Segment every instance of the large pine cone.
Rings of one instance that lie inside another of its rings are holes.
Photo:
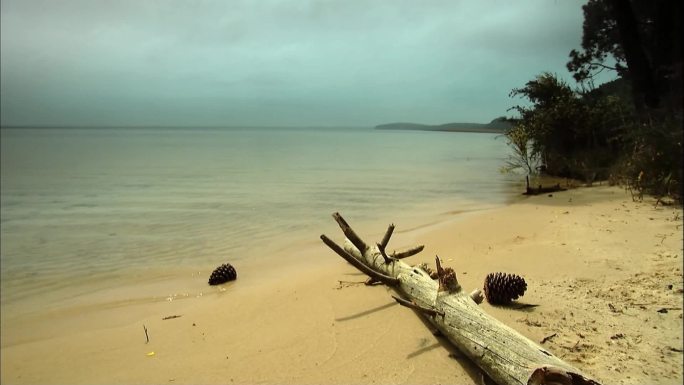
[[[527,288],[525,280],[521,277],[517,275],[498,272],[488,274],[485,280],[484,288],[484,292],[488,302],[492,304],[506,304],[524,295]]]
[[[237,275],[236,271],[232,265],[226,263],[221,265],[214,270],[211,275],[208,281],[209,285],[216,285],[224,283],[236,279]]]

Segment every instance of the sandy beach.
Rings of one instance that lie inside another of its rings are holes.
[[[193,272],[183,283],[151,282],[149,287],[115,288],[89,303],[76,302],[69,308],[37,310],[35,317],[12,318],[12,314],[3,314],[1,383],[6,384],[158,384],[213,383],[260,384],[480,384],[480,371],[445,341],[434,336],[415,313],[394,303],[387,287],[358,284],[366,279],[317,240],[321,232],[339,241],[342,235],[332,218],[328,227],[259,264],[238,269],[239,280],[219,288],[206,285],[209,272]],[[456,271],[461,285],[468,290],[481,287],[487,272],[502,271],[524,276],[529,288],[519,302],[538,306],[519,309],[482,304],[486,311],[537,343],[554,334],[542,344],[550,351],[606,384],[680,384],[684,378],[682,371],[682,208],[655,206],[652,199],[634,203],[630,195],[619,187],[598,186],[526,198],[509,206],[467,213],[445,213],[437,224],[416,227],[399,222],[389,249],[420,243],[426,246],[422,253],[409,259],[409,263],[433,262],[435,254]],[[354,218],[346,218],[364,239],[380,240],[385,227],[355,226]],[[294,255],[301,262],[277,268],[278,256]],[[140,300],[140,291],[170,293]],[[394,218],[377,218],[389,224]]]

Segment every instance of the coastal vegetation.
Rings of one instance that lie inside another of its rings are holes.
[[[505,133],[514,153],[505,168],[509,170],[520,168],[529,174],[539,173],[583,180],[590,183],[598,179],[627,186],[637,198],[647,193],[660,197],[668,196],[682,203],[682,65],[681,40],[682,4],[674,1],[649,1],[591,0],[583,7],[584,19],[581,50],[572,50],[567,65],[578,85],[574,88],[554,74],[546,72],[538,75],[520,88],[513,89],[509,95],[523,98],[529,103],[512,107],[516,115],[508,119],[514,124]],[[618,79],[595,87],[594,79],[601,71],[615,71]]]

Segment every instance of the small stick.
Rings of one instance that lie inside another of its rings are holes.
[[[435,259],[436,267],[436,271],[437,269],[439,287],[438,291],[440,292],[446,290],[446,285],[444,281],[444,269],[442,268],[440,259],[438,255],[437,254]]]
[[[323,242],[340,256],[361,271],[369,276],[390,286],[393,286],[399,284],[399,279],[397,278],[385,275],[374,270],[348,253],[325,235],[321,235],[320,237]]]
[[[358,236],[341,215],[337,212],[333,214],[333,217],[338,224],[345,235],[359,251],[363,254],[368,248],[364,241]]]
[[[380,243],[382,246],[383,251],[386,247],[393,233],[395,226],[394,224],[390,224],[381,242]]]
[[[162,320],[166,320],[178,318],[182,316],[183,315],[170,315],[172,316],[167,316],[163,318],[162,319]]]
[[[576,340],[578,341],[571,347],[573,348],[569,349],[574,351],[576,349],[580,342],[580,340]]]
[[[149,343],[149,338],[148,331],[145,325],[143,323],[143,326],[146,338],[146,344]]]
[[[484,295],[480,289],[474,289],[470,294],[471,299],[478,305],[482,303],[484,299]]]
[[[367,286],[373,286],[383,284],[383,283],[371,277],[370,277],[363,283]]]
[[[550,335],[543,338],[540,342],[542,344],[550,340],[554,337],[557,336],[557,333],[554,333]]]
[[[391,296],[401,305],[415,310],[418,310],[424,313],[433,317],[439,315],[443,317],[446,316],[444,312],[433,309],[426,308],[409,301],[399,298],[395,296]]]
[[[335,289],[339,290],[344,288],[354,286],[352,285],[357,285],[364,284],[368,285],[367,281],[348,281],[338,280],[338,285]]]
[[[377,247],[386,264],[388,264],[394,260],[386,254],[385,247],[382,243],[377,243]]]
[[[419,253],[424,249],[424,245],[420,245],[413,247],[399,252],[395,251],[391,254],[391,257],[397,259],[403,259],[414,255]]]

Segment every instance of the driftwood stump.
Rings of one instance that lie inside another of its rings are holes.
[[[560,191],[566,191],[566,189],[561,187],[559,182],[555,185],[551,186],[542,186],[541,184],[536,188],[530,187],[529,176],[526,176],[526,190],[522,195],[538,195],[546,193],[550,193]]]
[[[362,240],[347,223],[338,212],[333,215],[346,237],[343,248],[325,235],[321,235],[322,241],[340,256],[374,280],[392,287],[402,298],[394,297],[400,304],[419,311],[453,344],[498,384],[530,384],[595,385],[600,384],[585,375],[578,369],[565,362],[537,344],[483,311],[478,305],[482,300],[482,294],[478,289],[468,295],[459,285],[453,270],[441,267],[439,257],[436,258],[438,281],[431,279],[429,274],[419,267],[411,267],[400,259],[422,252],[423,246],[414,247],[405,251],[388,255],[385,250],[395,226],[391,224],[381,242],[371,246]]]

